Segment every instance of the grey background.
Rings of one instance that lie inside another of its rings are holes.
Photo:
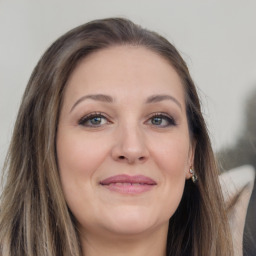
[[[224,146],[232,144],[243,128],[244,116],[243,108],[247,97],[256,85],[256,1],[244,1],[230,0],[209,1],[205,0],[197,1],[132,0],[127,1],[117,0],[70,1],[30,0],[0,0],[0,167],[2,166],[9,143],[15,119],[23,92],[30,75],[39,58],[50,44],[69,29],[93,19],[116,16],[129,18],[145,27],[158,32],[167,38],[180,50],[190,69],[193,78],[199,89],[205,117],[208,123],[214,149],[217,150]]]

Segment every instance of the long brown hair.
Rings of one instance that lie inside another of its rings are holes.
[[[194,166],[199,181],[195,184],[190,180],[186,181],[183,197],[177,210],[170,220],[167,241],[167,255],[178,256],[203,256],[233,256],[231,238],[218,178],[218,173],[205,122],[201,112],[199,98],[185,62],[173,45],[160,35],[142,28],[128,20],[119,18],[106,19],[93,21],[73,29],[54,42],[42,57],[35,68],[26,88],[17,118],[9,151],[5,164],[5,186],[1,197],[0,228],[0,245],[1,255],[8,256],[54,256],[58,255],[73,256],[81,256],[81,250],[78,233],[76,229],[76,221],[66,204],[61,187],[58,169],[55,143],[59,117],[65,86],[68,78],[80,60],[89,54],[101,49],[117,45],[133,45],[145,47],[155,52],[169,61],[179,75],[183,83],[186,99],[186,109],[191,139],[196,142]]]

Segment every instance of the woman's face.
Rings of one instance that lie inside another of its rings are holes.
[[[81,231],[88,235],[93,234],[140,234],[155,231],[162,231],[166,235],[169,218],[173,215],[179,204],[183,193],[185,180],[190,177],[189,168],[193,163],[193,146],[190,142],[186,112],[183,86],[177,73],[164,58],[145,48],[132,46],[117,46],[93,53],[82,60],[71,75],[68,82],[61,111],[57,135],[57,154],[61,181],[67,203],[69,207],[79,224]]]

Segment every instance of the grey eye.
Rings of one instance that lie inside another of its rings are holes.
[[[163,118],[159,117],[154,117],[151,119],[151,123],[154,125],[161,125],[163,120]]]
[[[160,127],[158,128],[163,128],[171,126],[175,126],[176,124],[175,120],[170,116],[166,114],[165,114],[157,113],[159,114],[155,114],[146,122],[153,126]]]
[[[88,120],[91,124],[96,125],[97,125],[101,124],[102,120],[102,117],[96,116]]]
[[[98,113],[94,114],[91,114],[80,119],[78,123],[80,125],[88,127],[100,127],[100,126],[105,124],[109,122],[108,121],[106,117],[101,114],[97,114]]]

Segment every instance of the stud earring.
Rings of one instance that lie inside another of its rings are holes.
[[[192,168],[192,166],[189,170],[190,174],[192,174],[192,179],[193,183],[196,183],[198,181],[198,177],[197,176]]]

